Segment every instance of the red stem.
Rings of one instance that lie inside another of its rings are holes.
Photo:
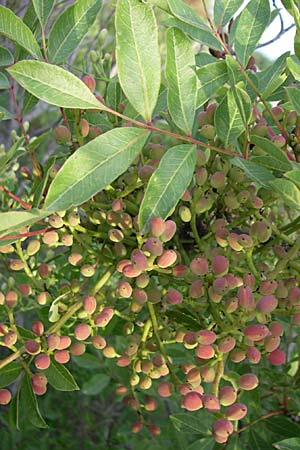
[[[0,237],[0,242],[1,240],[16,239],[20,239],[20,238],[33,236],[43,234],[47,232],[52,230],[54,228],[45,228],[47,229],[38,230],[24,233],[13,235],[9,235],[2,237]]]
[[[1,190],[7,194],[16,201],[20,204],[26,209],[31,209],[32,207],[31,205],[24,201],[16,195],[11,192],[2,185],[0,185],[0,190]]]

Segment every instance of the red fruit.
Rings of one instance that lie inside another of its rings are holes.
[[[130,284],[126,281],[120,281],[117,288],[117,291],[120,297],[127,298],[131,297],[132,293],[132,288]]]
[[[228,272],[229,264],[229,262],[227,258],[221,255],[218,255],[213,258],[211,266],[212,268],[213,273],[219,275],[224,274]]]
[[[40,354],[36,356],[34,360],[34,363],[37,369],[44,370],[45,370],[49,367],[51,362],[50,358],[48,354]]]
[[[173,288],[169,288],[167,292],[167,297],[168,301],[172,304],[178,304],[182,303],[183,299],[183,297],[181,293],[180,292]]]
[[[278,286],[278,284],[275,280],[271,279],[269,280],[263,280],[259,288],[260,293],[264,294],[262,295],[272,294],[275,292]]]
[[[143,252],[137,249],[133,251],[131,255],[131,259],[134,269],[141,272],[145,270],[146,270],[148,262],[147,263],[147,258]]]
[[[230,360],[235,363],[238,363],[242,361],[246,358],[246,354],[244,350],[237,348],[235,348],[235,349],[231,351],[230,356]]]
[[[225,309],[227,313],[231,313],[237,310],[237,309],[239,305],[239,301],[237,297],[230,297],[232,298],[228,298],[225,303]]]
[[[269,332],[268,328],[264,325],[260,324],[256,324],[254,325],[250,325],[245,328],[244,331],[245,336],[252,340],[253,341],[258,341],[265,338],[269,333]]]
[[[129,278],[134,278],[138,277],[141,273],[141,271],[136,269],[133,264],[128,264],[124,266],[122,271],[123,275]]]
[[[147,287],[149,283],[150,280],[148,275],[144,273],[143,273],[137,277],[135,281],[137,287],[143,289]]]
[[[97,335],[96,335],[92,337],[92,343],[95,348],[101,350],[105,348],[107,344],[105,338],[101,336]]]
[[[97,306],[97,302],[95,297],[91,295],[86,295],[83,299],[83,306],[85,311],[89,314],[93,314],[95,311]]]
[[[200,370],[196,367],[194,367],[189,370],[186,376],[187,381],[192,384],[196,386],[200,384],[201,382],[201,377]]]
[[[62,364],[66,364],[70,359],[70,354],[68,350],[56,350],[54,353],[54,357],[55,361]]]
[[[229,420],[240,420],[246,416],[247,412],[247,407],[245,404],[239,403],[235,403],[228,407],[228,408],[226,412],[226,415]]]
[[[215,378],[215,371],[213,367],[205,366],[200,368],[200,371],[202,379],[204,382],[209,383],[213,382]]]
[[[188,270],[188,266],[181,264],[179,264],[175,266],[172,271],[174,277],[178,277],[181,278],[185,276],[187,274]]]
[[[215,412],[220,410],[220,404],[219,399],[214,395],[210,394],[206,394],[202,396],[202,401],[205,408],[210,412]]]
[[[158,401],[153,398],[147,398],[145,401],[144,406],[147,411],[155,411],[158,407]]]
[[[138,421],[134,422],[131,426],[131,431],[134,433],[138,433],[142,430],[143,426],[142,422],[141,421]]]
[[[286,354],[283,350],[279,349],[277,349],[273,351],[267,356],[268,361],[272,364],[277,366],[282,365],[286,363]]]
[[[63,350],[67,348],[71,345],[71,338],[68,336],[62,335],[64,336],[60,336],[60,341],[57,347],[58,350]]]
[[[272,335],[277,336],[282,336],[284,332],[284,329],[281,323],[277,322],[273,322],[269,325],[269,329],[272,334]]]
[[[203,285],[203,282],[200,280],[195,280],[191,285],[189,289],[189,296],[192,298],[199,298],[203,297],[204,293],[205,293]]]
[[[143,246],[143,248],[144,250],[149,252],[151,255],[156,256],[161,256],[163,252],[163,245],[160,239],[155,237],[150,237],[145,243]]]
[[[112,318],[114,314],[114,312],[113,308],[107,307],[105,307],[100,314],[97,315],[94,320],[97,327],[103,327],[105,326],[109,323]]]
[[[277,349],[280,345],[280,337],[278,336],[273,336],[273,335],[265,338],[264,343],[264,347],[267,352],[271,352]]]
[[[48,277],[51,271],[51,269],[49,265],[47,264],[42,264],[38,267],[38,271],[41,277],[44,278]]]
[[[269,294],[264,296],[258,301],[256,306],[258,310],[259,311],[265,314],[269,313],[276,309],[278,302],[277,298],[273,295],[271,294]]]
[[[39,343],[36,341],[32,339],[25,341],[25,348],[26,352],[32,355],[35,355],[39,353],[41,348]]]
[[[76,339],[81,340],[85,340],[90,336],[91,332],[91,327],[88,325],[84,323],[79,323],[81,324],[76,325],[74,332]]]
[[[208,273],[208,262],[205,258],[197,257],[191,261],[190,266],[191,271],[196,275],[200,276]]]
[[[250,362],[254,364],[258,364],[260,361],[261,357],[261,353],[257,348],[253,346],[249,346],[247,352],[247,357]]]
[[[161,428],[158,426],[153,424],[149,424],[151,425],[148,425],[148,429],[150,433],[154,436],[157,436],[161,434]]]
[[[17,342],[18,336],[16,332],[11,331],[6,334],[4,338],[4,341],[7,346],[11,346],[15,344]]]
[[[86,347],[84,343],[80,342],[76,342],[71,345],[70,350],[71,354],[75,356],[80,356],[85,353],[86,349]]]
[[[219,351],[223,353],[227,353],[231,351],[235,347],[236,341],[233,337],[225,337],[218,343],[218,347]]]
[[[229,288],[228,283],[225,277],[218,277],[220,278],[216,278],[213,282],[213,289],[217,294],[222,296],[226,294],[228,292]]]
[[[201,409],[203,406],[202,400],[200,394],[194,391],[190,391],[192,392],[189,392],[183,397],[182,402],[182,406],[186,409],[190,411],[195,411]]]
[[[173,250],[167,250],[163,252],[163,253],[157,260],[157,265],[161,268],[166,268],[171,266],[176,262],[177,258],[177,253]]]
[[[133,297],[134,301],[140,304],[144,304],[147,301],[148,297],[148,296],[145,290],[137,288],[136,287],[133,291]]]
[[[213,425],[213,434],[220,437],[228,438],[229,435],[233,433],[234,429],[233,426],[229,420],[220,418],[222,419],[220,419],[216,420]]]
[[[44,244],[49,245],[53,245],[57,243],[59,239],[59,236],[57,232],[53,230],[54,231],[49,231],[45,233],[42,237],[42,240]]]
[[[288,293],[288,297],[290,301],[293,305],[298,304],[300,303],[300,288],[296,286],[294,286],[290,288]]]
[[[0,389],[0,405],[6,405],[10,402],[12,397],[11,392],[7,389]]]
[[[12,308],[16,306],[18,300],[18,296],[17,292],[13,291],[9,291],[6,293],[5,300],[8,307]]]
[[[28,284],[22,284],[18,286],[18,288],[20,292],[23,296],[28,296],[32,293],[32,289],[30,285]]]
[[[94,93],[96,86],[96,82],[93,76],[91,75],[86,75],[84,76],[83,76],[82,80],[87,87],[89,88],[92,93]]]
[[[160,238],[162,242],[166,242],[170,241],[173,237],[176,231],[176,223],[172,220],[167,220],[165,223],[165,229]]]
[[[213,343],[214,343],[217,338],[217,336],[215,332],[210,330],[201,330],[197,332],[196,333],[196,337],[199,344],[204,345],[209,345]]]
[[[70,141],[71,139],[71,134],[69,130],[66,126],[62,125],[57,125],[59,126],[56,126],[54,131],[57,142],[65,143]]]
[[[32,384],[39,387],[43,387],[47,385],[48,381],[46,375],[45,375],[42,373],[35,373],[32,378]]]
[[[47,338],[47,343],[49,350],[51,350],[58,349],[58,348],[60,345],[60,336],[54,333],[55,334],[50,334]]]
[[[259,382],[257,376],[254,374],[250,373],[246,373],[241,376],[239,380],[239,384],[240,388],[246,390],[250,390],[254,389],[258,386]]]
[[[81,267],[80,271],[83,276],[88,278],[93,276],[95,272],[95,268],[93,266],[86,264]]]
[[[160,217],[153,217],[150,221],[150,231],[151,235],[155,237],[159,237],[164,233],[166,228],[165,221]]]
[[[173,385],[169,382],[160,382],[157,389],[158,390],[158,394],[162,397],[166,398],[171,396],[173,391]]]
[[[240,286],[237,293],[239,301],[240,306],[246,310],[251,311],[255,309],[255,302],[253,294],[251,288],[248,286]]]
[[[210,359],[214,357],[215,353],[215,352],[214,348],[210,345],[198,345],[196,349],[196,356],[202,359]]]
[[[129,365],[130,365],[131,361],[130,357],[126,355],[122,355],[122,356],[118,358],[117,363],[116,361],[117,366],[121,367],[125,367]]]
[[[36,395],[44,395],[46,393],[47,389],[47,385],[41,386],[39,386],[34,383],[32,383],[32,387],[33,391]]]
[[[229,406],[233,404],[236,400],[237,396],[237,392],[236,389],[231,386],[224,386],[220,389],[219,396],[219,400],[221,405],[224,406]]]
[[[38,336],[42,336],[44,332],[44,326],[42,322],[40,321],[35,321],[37,322],[33,323],[31,328],[34,333]]]

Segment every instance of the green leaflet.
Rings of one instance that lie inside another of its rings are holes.
[[[39,428],[47,428],[48,426],[41,415],[38,405],[36,396],[32,388],[30,376],[26,373],[25,373],[22,380],[20,392],[22,408],[23,412],[31,423],[35,426]]]
[[[52,357],[51,363],[48,369],[44,370],[45,375],[46,375],[49,382],[56,390],[63,391],[69,391],[80,390],[75,380],[72,375],[67,368],[63,365],[56,362]]]
[[[222,27],[223,27],[227,24],[243,3],[243,0],[215,0],[214,5],[214,22],[217,28]]]
[[[99,11],[102,5],[102,0],[78,0],[65,10],[58,18],[54,24],[50,32],[48,42],[48,57],[50,61],[58,64],[64,62],[73,50],[75,50],[78,45],[87,33],[94,22]]]
[[[289,100],[294,108],[298,115],[300,114],[300,89],[297,87],[287,87],[285,89],[287,93]]]
[[[116,10],[115,25],[116,23],[116,57],[119,80],[122,88],[128,99],[137,112],[141,114],[146,121],[151,121],[152,113],[156,104],[159,92],[161,71],[157,24],[151,7],[136,0],[118,0]]]
[[[0,34],[4,34],[4,35],[18,44],[29,52],[33,56],[38,59],[42,57],[42,55],[38,44],[33,34],[24,22],[9,9],[4,7],[5,6],[0,6]]]
[[[293,208],[300,209],[300,191],[292,181],[283,179],[278,179],[274,180],[269,182],[269,183],[272,188],[278,193],[284,202],[288,205]]]
[[[251,112],[251,102],[247,93],[237,86],[234,94],[232,90],[229,90],[218,106],[215,113],[215,125],[218,136],[226,146],[229,144],[234,144],[245,128],[243,117],[244,114],[247,121],[249,119]],[[239,106],[236,101],[235,96],[237,96],[242,107],[243,115],[241,113]]]
[[[168,83],[168,106],[171,117],[175,124],[187,134],[191,134],[194,121],[195,113],[197,77],[193,68],[195,65],[195,59],[191,41],[186,36],[181,30],[174,28],[170,28],[167,32],[167,51],[166,76]]]
[[[236,29],[234,42],[235,46],[235,50],[237,58],[242,65],[246,66],[251,55],[255,49],[262,35],[269,23],[270,17],[270,6],[268,1],[264,0],[250,0],[245,9],[241,13],[237,20],[238,20]]]
[[[50,186],[45,202],[45,207],[51,210],[63,210],[67,209],[73,205],[78,205],[86,201],[98,192],[106,187],[127,169],[134,159],[139,153],[145,143],[149,133],[143,130],[136,128],[115,128],[96,138],[77,150],[65,163],[58,173]]]
[[[268,189],[270,189],[269,183],[272,181],[277,181],[272,172],[265,168],[251,161],[240,158],[233,158],[232,163],[237,166],[244,170],[249,179]]]
[[[41,25],[45,26],[53,8],[55,1],[56,0],[32,0],[33,5],[37,16]]]
[[[169,216],[177,204],[190,182],[194,171],[196,159],[196,148],[194,145],[184,144],[172,147],[165,153],[160,162],[159,166],[152,175],[149,181],[139,213],[139,226],[141,230],[145,229],[148,223],[152,217],[159,216],[165,219]]]
[[[66,108],[89,109],[106,109],[104,105],[98,101],[85,84],[78,78],[71,73],[57,66],[43,62],[27,60],[25,61],[20,61],[6,70],[17,80],[19,84],[36,97],[50,104]]]
[[[32,224],[50,215],[50,212],[43,210],[32,209],[25,211],[12,211],[0,213],[0,237],[4,236],[17,230],[24,226]]]
[[[219,50],[223,50],[219,42],[211,32],[211,30],[204,23],[201,27],[197,25],[197,27],[175,17],[171,17],[163,21],[162,25],[169,27],[175,27],[180,29],[187,34],[194,40],[202,44],[207,46]]]
[[[13,56],[9,50],[3,47],[0,47],[0,66],[2,66],[6,67],[12,64],[13,64],[14,60]]]
[[[196,73],[200,82],[200,86],[198,90],[197,97],[197,108],[201,106],[212,97],[219,88],[225,84],[228,80],[228,76],[227,69],[225,61],[218,61],[197,69]]]

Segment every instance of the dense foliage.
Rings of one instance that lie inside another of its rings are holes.
[[[68,5],[50,0],[31,0],[21,21],[16,10],[0,6],[0,34],[4,37],[0,49],[0,118],[3,125],[0,161],[0,348],[1,448],[82,448],[125,449],[238,450],[299,449],[300,326],[300,86],[300,1],[290,0],[281,2],[295,21],[295,55],[283,54],[274,63],[261,67],[253,55],[266,29],[281,11],[270,9],[269,0],[215,0],[212,15],[202,0],[203,17],[181,0],[119,0],[114,4],[100,0],[79,0]],[[76,428],[74,442],[68,434],[71,427]],[[61,430],[52,435],[47,426]],[[44,430],[32,433],[33,426]]]

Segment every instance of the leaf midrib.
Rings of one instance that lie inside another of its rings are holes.
[[[157,201],[154,206],[150,209],[150,213],[147,215],[152,215],[155,211],[161,199],[165,193],[169,186],[172,182],[179,170],[186,161],[190,155],[195,150],[193,145],[189,151],[188,151],[186,156],[185,157],[181,162],[177,169],[173,174],[173,175],[169,180]],[[145,193],[145,198],[147,195],[147,189]]]
[[[147,134],[147,132],[145,132],[130,141],[123,147],[121,147],[121,149],[114,153],[109,157],[102,161],[101,163],[96,165],[89,173],[88,171],[88,176],[90,176],[94,172],[100,168],[103,164],[109,162],[109,161],[117,156],[124,151],[131,145],[132,145]],[[76,180],[75,184],[70,185],[70,187],[63,191],[60,195],[56,197],[54,201],[47,206],[47,200],[45,203],[45,207],[48,208],[53,208],[52,204],[53,205],[54,205],[71,190],[74,189],[77,185],[81,183],[84,178],[86,178],[86,174]],[[50,188],[49,190],[49,194],[51,192]]]

